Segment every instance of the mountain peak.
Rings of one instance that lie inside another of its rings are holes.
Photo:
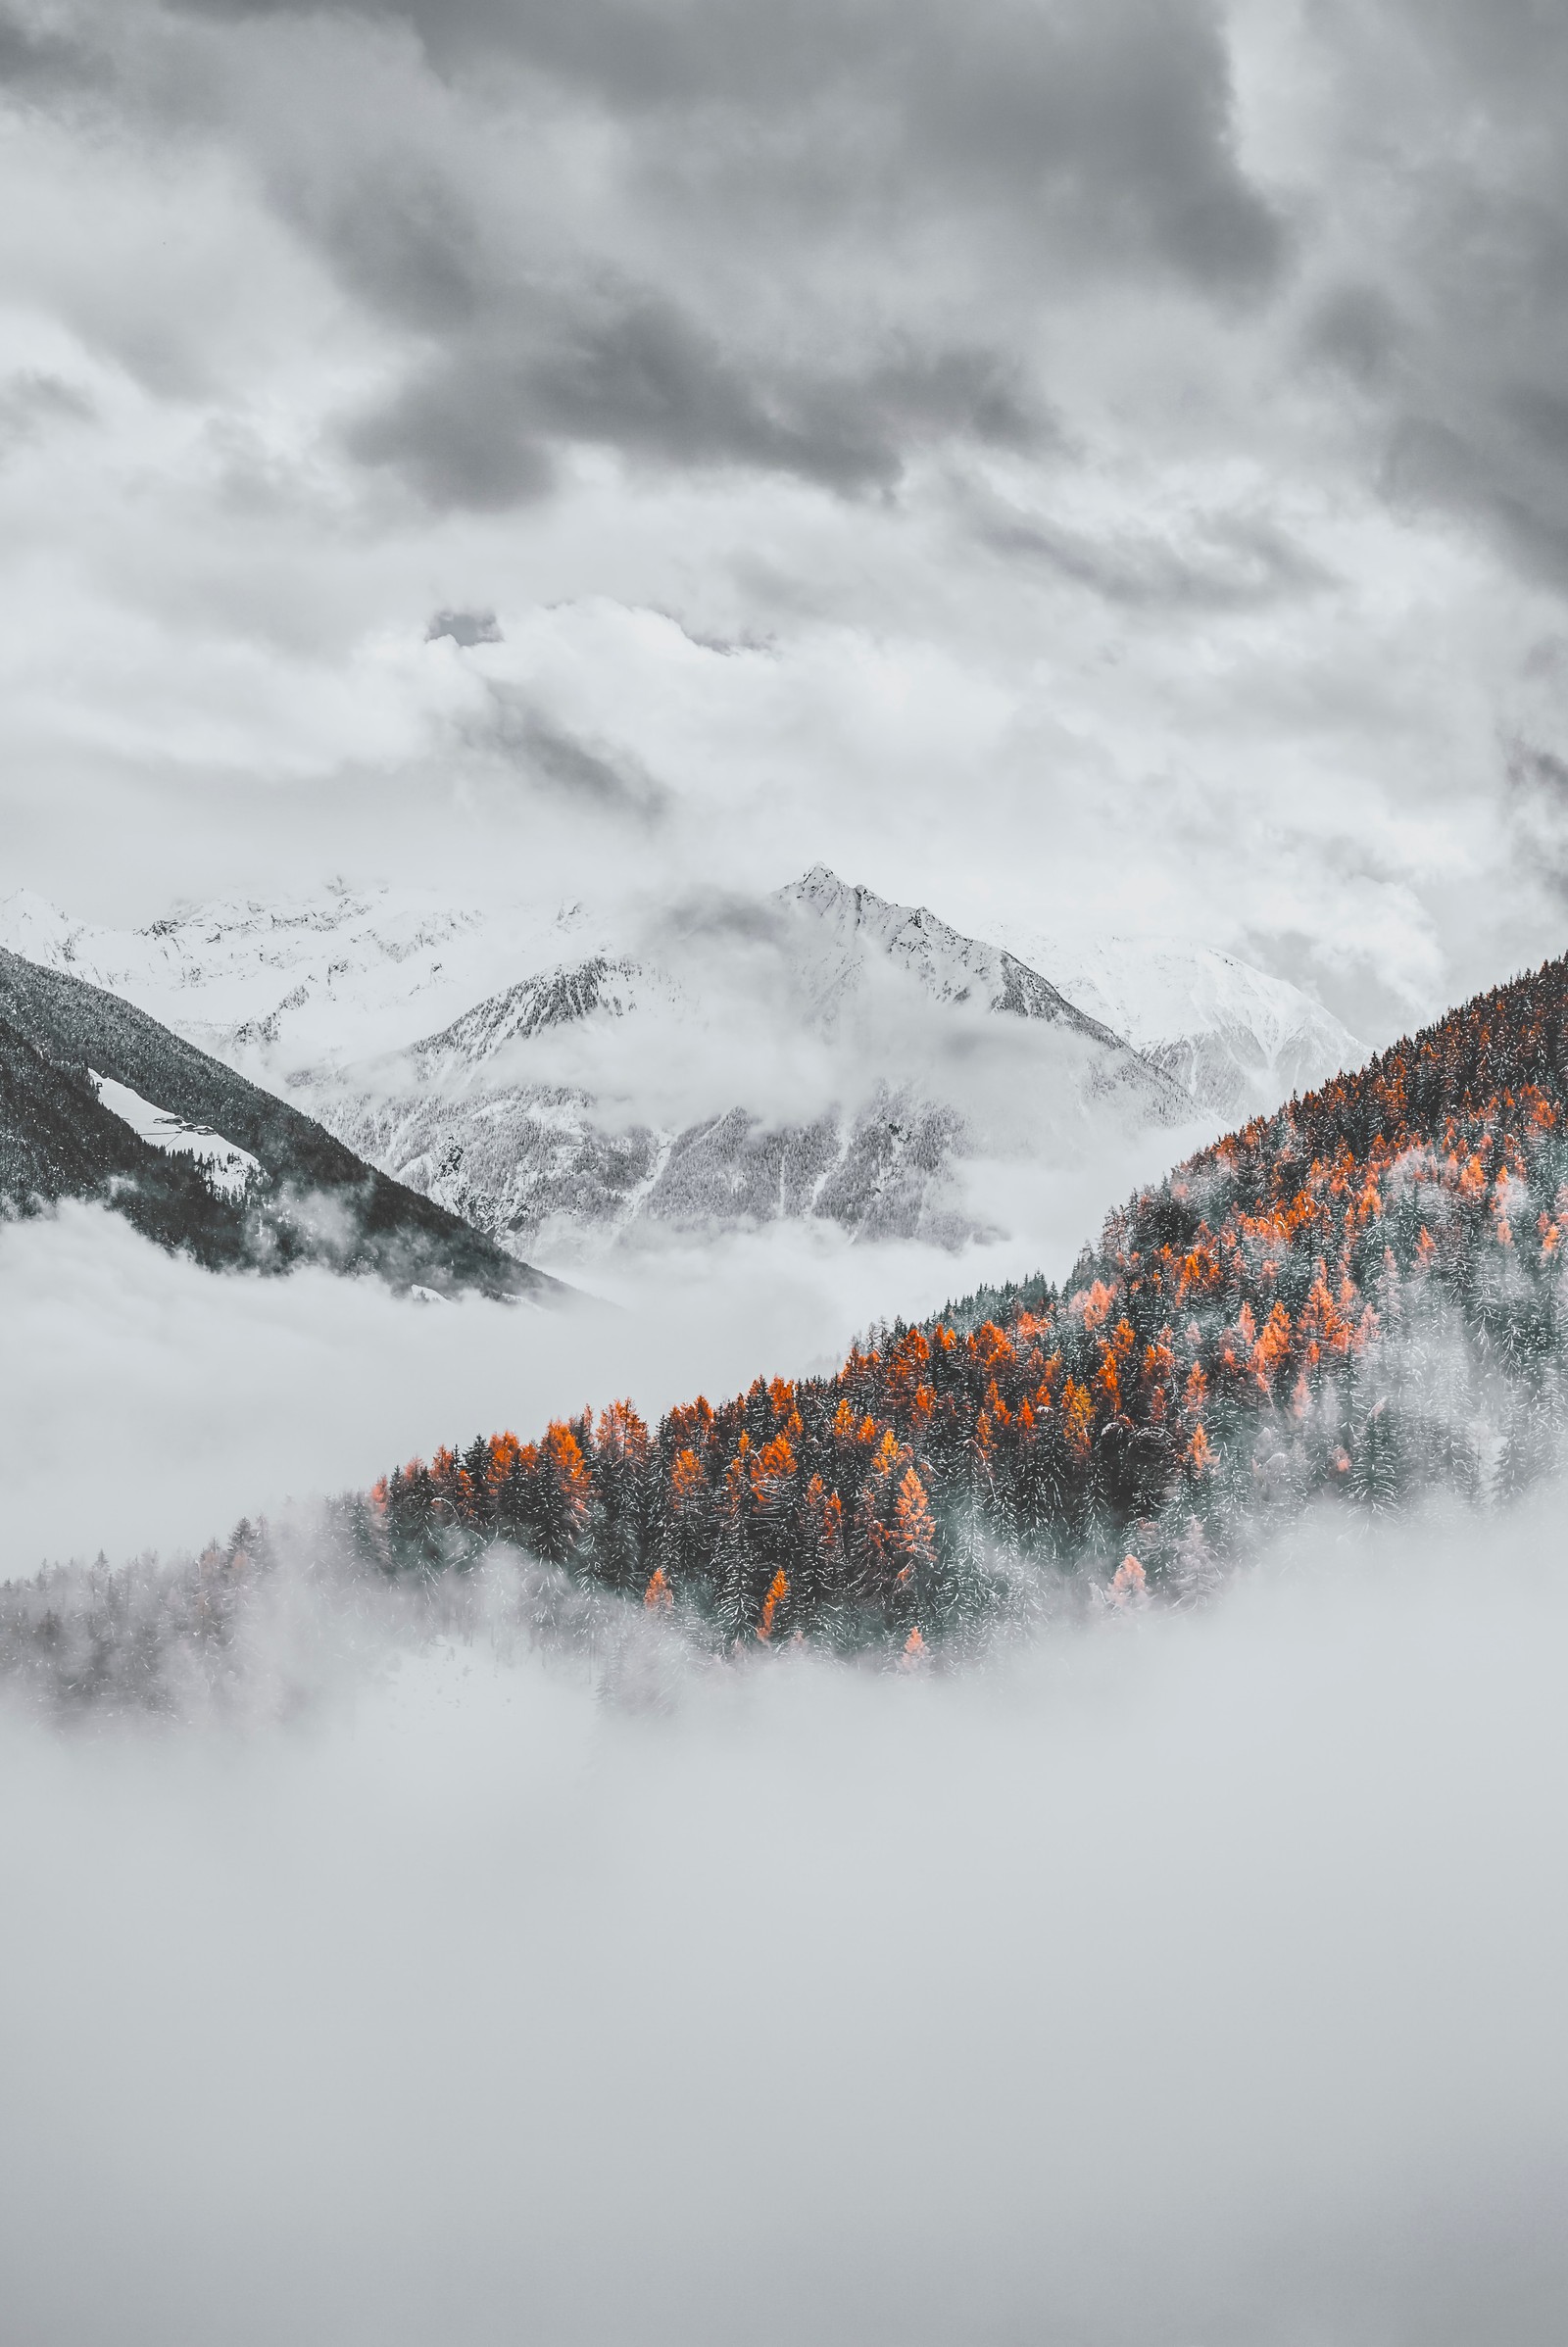
[[[797,879],[775,892],[780,900],[797,902],[809,901],[815,902],[825,898],[841,899],[859,895],[861,892],[841,880],[831,867],[819,859]]]
[[[49,901],[25,886],[18,886],[0,897],[0,941],[8,941],[13,933],[24,930],[62,937],[70,933],[73,925],[62,911]]]
[[[849,995],[866,982],[866,972],[875,963],[898,969],[938,1002],[1063,1023],[1100,1049],[1127,1052],[1119,1035],[1089,1015],[1010,952],[955,930],[925,906],[912,906],[885,899],[870,889],[844,883],[825,864],[817,863],[798,881],[776,892],[775,902],[816,916],[831,941],[807,976],[807,993],[814,999],[818,1016],[832,1026]]]

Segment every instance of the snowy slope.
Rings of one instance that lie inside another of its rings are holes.
[[[313,1060],[395,1049],[461,1011],[546,947],[553,926],[564,937],[580,918],[576,911],[529,920],[520,941],[514,926],[416,892],[333,890],[296,903],[268,905],[244,900],[217,901],[137,930],[114,930],[75,921],[25,889],[0,899],[0,947],[120,994],[204,1049],[263,1075]]]
[[[285,1267],[304,1262],[449,1291],[475,1289],[494,1296],[544,1295],[552,1285],[426,1196],[396,1184],[321,1125],[121,997],[65,969],[48,968],[0,948],[0,1043],[5,1060],[0,1092],[0,1188],[18,1210],[66,1198],[99,1198],[166,1245],[187,1247],[204,1264]]]
[[[407,1057],[422,1081],[462,1081],[512,1047],[594,1016],[618,1019],[651,1002],[665,1007],[676,1000],[674,989],[661,973],[648,971],[633,959],[595,954],[578,963],[560,963],[527,976],[498,995],[472,1005],[445,1028],[412,1046]]]
[[[1267,1109],[1366,1059],[1368,1048],[1304,991],[1218,949],[1182,940],[1115,938],[1083,942],[1018,929],[1008,931],[1013,945],[1083,1009],[1114,1029],[1179,1082],[1198,1109],[1225,1122]]]
[[[956,932],[925,907],[910,907],[885,900],[867,888],[844,884],[824,865],[818,864],[777,894],[773,902],[798,919],[799,935],[793,961],[801,990],[817,1021],[831,1030],[849,1002],[863,991],[869,971],[880,962],[909,977],[936,1002],[1060,1023],[1112,1052],[1120,1049],[1120,1033],[1093,1018],[1011,952]]]
[[[121,994],[205,1049],[278,1080],[294,1067],[360,1060],[440,1036],[448,1054],[477,1061],[512,1041],[602,1008],[617,1016],[652,995],[668,998],[672,978],[642,965],[577,906],[485,913],[416,892],[333,890],[290,905],[221,900],[134,931],[79,923],[24,888],[0,899],[0,946]],[[1176,939],[1072,940],[1049,929],[1008,925],[1000,943],[964,938],[926,909],[896,905],[816,865],[770,901],[788,924],[774,939],[793,1011],[823,1033],[863,1012],[875,976],[895,971],[936,1002],[1059,1022],[1105,1045],[1118,1036],[1167,1071],[1200,1109],[1223,1117],[1273,1101],[1365,1056],[1364,1047],[1304,992],[1214,948]],[[713,991],[711,971],[699,974],[696,996]]]
[[[736,922],[667,923],[653,945],[660,960],[599,953],[533,972],[398,1055],[302,1075],[314,1111],[365,1154],[509,1243],[557,1256],[649,1224],[706,1228],[798,1217],[831,1221],[858,1237],[916,1237],[951,1244],[992,1223],[962,1176],[970,1158],[1024,1149],[1056,1163],[1078,1160],[1100,1133],[1178,1120],[1189,1106],[1177,1085],[1006,951],[961,935],[926,909],[896,905],[818,866]]]
[[[250,1184],[265,1179],[259,1158],[203,1125],[190,1122],[146,1100],[130,1087],[92,1071],[88,1071],[102,1105],[128,1125],[141,1140],[171,1155],[187,1157],[198,1166],[215,1192],[221,1197],[241,1198]]]

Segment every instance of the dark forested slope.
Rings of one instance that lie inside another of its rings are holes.
[[[566,1293],[437,1204],[370,1167],[314,1121],[199,1051],[120,997],[0,950],[0,1198],[21,1212],[66,1196],[105,1198],[151,1235],[214,1264],[284,1264],[308,1258],[439,1289],[471,1287],[495,1295]],[[110,1077],[184,1122],[216,1131],[260,1160],[264,1178],[244,1199],[216,1198],[194,1165],[165,1156],[100,1104],[87,1074]]]
[[[391,1473],[358,1508],[361,1540],[390,1569],[463,1562],[496,1540],[513,1540],[578,1579],[689,1614],[730,1639],[807,1634],[912,1649],[970,1634],[1065,1574],[1120,1602],[1201,1588],[1244,1535],[1321,1492],[1375,1510],[1439,1485],[1477,1497],[1517,1490],[1550,1458],[1563,1409],[1564,1262],[1568,1202],[1568,962],[1557,961],[1476,1000],[1349,1074],[1221,1140],[1114,1213],[1062,1291],[1041,1280],[995,1292],[920,1324],[878,1332],[829,1379],[763,1382],[716,1409],[700,1397],[649,1430],[627,1402],[551,1426],[538,1443],[502,1434]]]
[[[7,1021],[0,1018],[0,1208],[72,1196],[108,1198],[143,1234],[168,1247],[185,1247],[202,1260],[214,1263],[239,1260],[244,1239],[244,1216],[229,1200],[217,1197],[190,1160],[167,1156],[103,1106],[84,1076],[55,1066]]]

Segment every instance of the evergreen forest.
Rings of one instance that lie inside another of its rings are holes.
[[[348,1507],[355,1545],[389,1576],[447,1574],[507,1542],[573,1582],[680,1618],[705,1638],[751,1647],[803,1638],[913,1662],[971,1644],[1067,1586],[1118,1607],[1194,1596],[1214,1584],[1246,1540],[1320,1496],[1375,1511],[1438,1490],[1474,1502],[1509,1496],[1545,1472],[1564,1413],[1562,1268],[1568,1232],[1568,958],[1498,987],[1324,1087],[1225,1137],[1113,1212],[1061,1290],[1040,1278],[974,1296],[925,1321],[872,1330],[830,1378],[765,1379],[718,1406],[700,1396],[650,1428],[628,1400],[552,1424],[537,1442],[499,1432],[397,1468]]]

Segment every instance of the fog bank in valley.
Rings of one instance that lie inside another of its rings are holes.
[[[705,1390],[715,1402],[764,1375],[798,1376],[832,1366],[872,1319],[933,1311],[950,1298],[1036,1264],[1063,1278],[1085,1237],[1135,1179],[1156,1172],[1171,1136],[1152,1132],[1073,1172],[1035,1174],[1016,1166],[984,1169],[1014,1237],[954,1253],[918,1244],[855,1245],[834,1227],[776,1226],[760,1232],[650,1247],[584,1269],[593,1305],[560,1313],[468,1300],[425,1303],[395,1296],[377,1282],[305,1271],[280,1280],[212,1274],[168,1256],[106,1211],[69,1204],[56,1218],[0,1225],[0,1286],[6,1297],[6,1344],[0,1347],[0,1578],[33,1573],[42,1560],[191,1547],[284,1500],[367,1486],[390,1466],[444,1442],[510,1428],[528,1440],[554,1418],[629,1394],[647,1418]]]
[[[1543,2344],[1560,2337],[1568,2281],[1556,2214],[1568,2176],[1568,1888],[1553,1858],[1568,1738],[1558,1685],[1568,1601],[1559,1491],[1531,1512],[1455,1529],[1305,1530],[1209,1607],[1057,1633],[991,1669],[946,1681],[866,1675],[788,1655],[689,1676],[666,1708],[629,1712],[597,1699],[579,1666],[455,1639],[339,1687],[299,1723],[235,1733],[89,1721],[69,1734],[0,1710],[0,1857],[10,1921],[0,1945],[0,2234],[10,2337],[34,2343],[563,2341],[1082,2342],[1088,2347]]]

